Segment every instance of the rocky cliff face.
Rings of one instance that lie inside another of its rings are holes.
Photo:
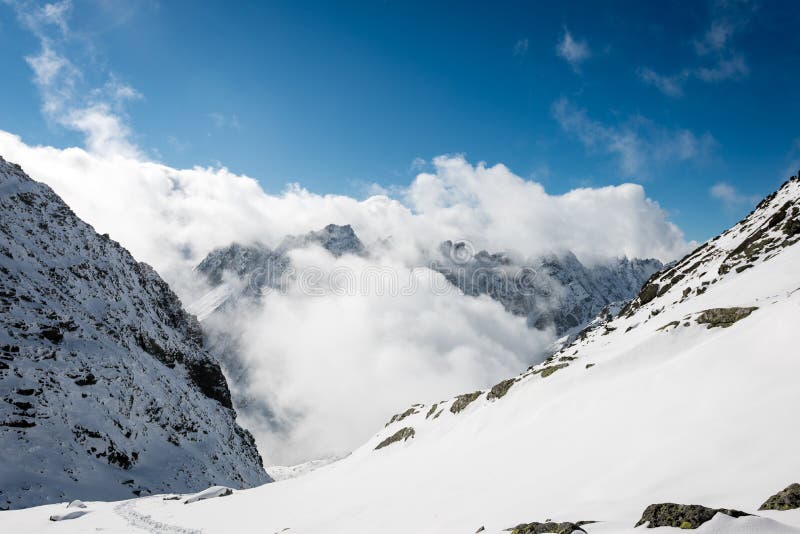
[[[634,259],[622,258],[588,267],[584,265],[571,253],[553,254],[525,261],[513,258],[506,254],[481,251],[473,255],[463,253],[464,244],[447,241],[440,248],[441,257],[431,265],[466,294],[474,296],[485,294],[498,301],[511,313],[526,317],[530,326],[538,328],[552,327],[560,335],[585,325],[611,304],[628,300],[635,296],[647,279],[662,267],[661,261],[653,259]]]
[[[176,296],[150,266],[136,262],[126,250],[79,219],[49,187],[28,178],[19,167],[0,158],[0,409],[0,447],[4,457],[0,467],[0,508],[14,508],[70,499],[124,498],[158,492],[198,490],[215,483],[243,487],[269,482],[251,435],[236,424],[228,386],[217,362],[205,351],[198,321],[185,312]]]

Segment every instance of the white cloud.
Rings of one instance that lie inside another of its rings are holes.
[[[363,442],[395,414],[418,402],[434,403],[450,396],[490,386],[525,369],[534,360],[540,360],[551,335],[527,328],[524,319],[507,314],[499,304],[487,298],[466,298],[456,292],[438,293],[436,288],[448,285],[441,275],[414,273],[404,264],[384,258],[377,264],[405,280],[416,275],[420,283],[416,290],[403,297],[375,292],[354,296],[342,295],[329,291],[311,298],[294,289],[285,294],[271,294],[264,298],[262,307],[249,313],[224,318],[222,323],[229,331],[240,326],[250,386],[246,394],[267,401],[276,421],[268,427],[245,417],[241,420],[253,430],[268,463],[288,464],[326,455],[347,452]],[[375,270],[375,262],[353,257],[334,258],[317,248],[294,253],[293,264],[301,270],[309,266],[328,272],[345,269],[359,278],[366,270]]]
[[[422,249],[429,249],[445,239],[469,238],[481,247],[495,250],[514,249],[527,256],[557,249],[571,249],[583,259],[623,255],[671,259],[684,250],[683,237],[654,201],[647,199],[641,186],[630,184],[594,189],[578,189],[563,195],[549,195],[540,184],[519,177],[503,165],[469,164],[463,156],[444,156],[433,159],[431,171],[420,173],[407,188],[392,188],[395,198],[379,195],[362,200],[340,195],[316,195],[294,184],[279,195],[267,195],[253,178],[233,174],[224,168],[175,169],[153,162],[86,152],[77,148],[59,149],[26,145],[19,137],[0,131],[0,151],[8,160],[20,163],[32,176],[52,186],[76,212],[102,232],[108,232],[140,258],[168,274],[192,266],[216,246],[258,240],[274,246],[284,235],[303,233],[330,223],[351,224],[367,243],[390,236],[400,256],[412,262]],[[663,156],[693,157],[699,141],[689,132],[673,134]],[[612,133],[577,113],[577,123],[588,123],[587,142],[607,143]],[[622,147],[626,136],[612,140]]]
[[[590,118],[585,110],[578,108],[565,98],[561,98],[552,105],[552,114],[565,132],[575,135],[586,148],[616,155],[619,160],[620,171],[626,176],[647,176],[648,168],[655,164],[689,160],[704,156],[714,145],[713,137],[708,134],[697,135],[687,129],[665,129],[640,116],[635,116],[620,125],[607,125]]]
[[[726,208],[731,209],[744,205],[750,204],[754,204],[759,200],[759,196],[750,196],[742,194],[735,186],[725,182],[718,182],[711,187],[709,192],[712,197],[722,202]]]
[[[355,257],[336,260],[319,250],[298,251],[292,260],[298,269],[311,265],[329,272],[342,266],[357,274],[376,266],[389,268],[403,280],[411,279],[415,265],[444,239],[465,238],[490,251],[513,249],[524,255],[570,248],[586,262],[624,255],[672,260],[688,248],[681,233],[639,185],[576,189],[563,195],[549,195],[540,184],[519,177],[503,165],[471,165],[462,155],[433,158],[429,172],[421,173],[393,199],[382,194],[361,200],[339,195],[316,195],[294,184],[279,195],[267,195],[255,180],[218,168],[174,169],[158,163],[79,149],[29,146],[13,135],[0,131],[0,155],[19,164],[33,177],[50,185],[80,216],[130,250],[136,258],[152,264],[188,303],[199,294],[191,270],[211,249],[231,243],[261,241],[274,247],[285,234],[299,234],[331,223],[350,224],[367,244],[391,236],[389,248],[369,262]],[[241,331],[254,394],[267,399],[286,432],[263,432],[263,427],[254,426],[269,461],[287,462],[351,448],[373,432],[387,417],[414,402],[426,402],[482,387],[522,370],[541,355],[549,335],[527,328],[523,319],[509,315],[495,301],[434,292],[437,277],[422,277],[416,291],[402,297],[372,293],[344,296],[327,291],[322,297],[308,297],[296,291],[267,295],[263,307],[226,324]]]
[[[528,50],[529,46],[529,42],[527,38],[524,38],[517,41],[514,46],[513,52],[515,56],[522,56],[526,54]]]
[[[214,126],[219,129],[228,128],[237,130],[240,129],[240,123],[237,115],[228,115],[217,112],[212,112],[208,114],[208,116]]]
[[[650,85],[654,86],[665,95],[672,97],[679,97],[683,95],[683,86],[689,76],[689,72],[683,72],[673,76],[668,76],[662,75],[649,68],[642,68],[637,71],[641,80]]]
[[[722,51],[728,44],[730,39],[733,35],[735,30],[734,26],[728,20],[713,20],[709,28],[704,35],[702,39],[695,41],[695,50],[698,55],[705,55]]]
[[[694,49],[698,59],[702,64],[695,67],[688,67],[673,75],[663,75],[649,68],[638,69],[639,78],[644,82],[655,87],[668,97],[683,97],[685,83],[692,79],[707,83],[716,83],[731,80],[738,80],[749,75],[749,68],[744,57],[733,48],[733,38],[737,32],[746,26],[752,6],[747,2],[717,2],[714,6],[712,17],[709,27],[700,38],[694,41]]]
[[[563,37],[556,46],[556,54],[566,60],[577,73],[581,64],[591,56],[589,47],[585,40],[576,40],[569,31],[565,27]]]
[[[42,112],[48,119],[61,126],[83,134],[86,147],[92,151],[104,151],[105,155],[115,154],[133,157],[141,157],[141,151],[131,140],[131,130],[125,125],[123,102],[142,98],[139,93],[110,74],[107,83],[99,88],[86,87],[83,72],[68,59],[63,51],[71,36],[68,20],[73,4],[68,0],[55,3],[40,5],[33,2],[11,2],[23,27],[27,28],[40,42],[40,51],[25,58],[34,73],[34,80],[42,99]]]
[[[720,59],[713,65],[709,67],[701,67],[695,70],[695,74],[697,78],[705,82],[718,82],[733,79],[739,79],[749,74],[749,68],[744,60],[740,55],[728,58]]]

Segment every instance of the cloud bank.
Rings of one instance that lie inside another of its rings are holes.
[[[236,333],[240,341],[239,351],[249,378],[242,393],[267,405],[272,415],[269,422],[247,410],[242,412],[242,422],[253,432],[267,463],[285,465],[331,455],[342,455],[359,445],[387,422],[391,415],[405,410],[413,403],[436,402],[464,392],[486,387],[520,372],[535,361],[541,361],[544,348],[552,339],[552,334],[527,328],[524,318],[511,316],[496,302],[487,297],[467,298],[455,291],[436,290],[448,285],[441,275],[422,270],[412,271],[403,263],[385,257],[377,260],[378,265],[403,279],[416,278],[415,290],[399,297],[391,292],[361,288],[356,296],[323,287],[312,296],[291,285],[288,291],[266,295],[259,306],[245,311],[237,310],[210,319],[210,324]],[[364,271],[375,269],[376,260],[350,256],[335,258],[319,247],[292,252],[292,265],[300,271],[311,268],[326,272],[348,272],[361,281]]]
[[[552,334],[527,328],[524,319],[510,315],[488,297],[466,298],[455,291],[437,291],[445,282],[440,274],[416,269],[444,239],[465,239],[489,251],[511,250],[526,257],[569,249],[587,264],[621,256],[673,259],[688,248],[682,234],[639,184],[576,189],[561,195],[549,194],[539,183],[521,178],[502,164],[471,163],[463,156],[447,155],[411,163],[417,175],[409,184],[387,188],[373,184],[369,198],[317,194],[290,183],[280,195],[267,195],[256,180],[221,167],[178,169],[150,160],[133,140],[124,106],[142,95],[109,73],[101,87],[88,87],[83,72],[68,59],[67,48],[75,37],[69,27],[70,0],[55,3],[11,2],[22,25],[38,39],[39,51],[26,58],[41,96],[43,114],[54,123],[83,134],[85,149],[30,146],[13,134],[0,131],[0,154],[55,190],[79,216],[129,249],[137,259],[151,263],[189,305],[209,289],[191,271],[211,250],[234,242],[276,245],[287,235],[317,230],[330,223],[351,224],[366,245],[381,242],[380,252],[367,259],[350,256],[336,258],[316,247],[292,252],[293,267],[329,273],[345,270],[360,280],[364,272],[377,267],[390,270],[401,280],[416,280],[414,291],[399,295],[362,288],[354,294],[342,294],[329,287],[312,296],[296,288],[266,296],[260,304],[213,317],[206,326],[237,336],[239,355],[247,369],[247,381],[232,380],[231,386],[270,408],[272,420],[242,417],[253,430],[267,463],[291,463],[346,451],[360,444],[393,414],[416,402],[432,402],[463,392],[487,387],[541,359]],[[658,133],[664,139],[642,136],[644,128],[620,130],[602,126],[564,103],[555,116],[587,145],[600,145],[621,156],[626,177],[642,171],[657,140],[679,157],[693,157],[699,141],[690,132]],[[576,70],[591,54],[586,42],[577,40],[566,30],[556,52]],[[239,128],[239,118],[215,112],[207,116],[218,128]],[[525,38],[516,44],[514,54],[524,55],[529,43]]]
[[[0,130],[0,152],[9,160],[19,163],[33,177],[50,185],[80,216],[130,249],[138,259],[148,262],[169,277],[194,266],[212,249],[234,242],[246,243],[258,241],[275,246],[286,234],[300,234],[332,224],[351,224],[366,244],[389,237],[396,257],[413,264],[423,251],[437,247],[444,239],[470,239],[478,247],[496,251],[512,249],[528,257],[550,251],[571,250],[583,261],[591,262],[620,256],[653,257],[667,262],[685,251],[687,245],[682,234],[656,202],[647,198],[642,186],[633,184],[573,190],[563,195],[549,195],[540,184],[519,177],[503,165],[470,164],[463,156],[443,156],[433,159],[428,172],[421,172],[407,187],[394,188],[392,196],[376,195],[361,199],[340,195],[318,195],[292,183],[279,195],[266,195],[256,180],[219,168],[176,169],[153,161],[91,153],[79,148],[62,149],[27,145],[17,136]],[[693,151],[691,139],[683,143],[679,137],[675,151]]]

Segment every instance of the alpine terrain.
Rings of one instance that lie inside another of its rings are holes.
[[[0,159],[0,394],[0,509],[16,508],[75,499],[119,499],[172,491],[196,491],[218,483],[242,489],[269,481],[250,433],[237,425],[226,381],[217,362],[204,348],[203,335],[195,318],[184,311],[177,297],[149,265],[136,262],[123,247],[80,220],[50,188],[27,177],[18,166]]]
[[[799,404],[800,332],[796,327],[800,312],[800,181],[794,176],[741,222],[677,262],[652,275],[636,297],[615,316],[598,319],[547,360],[491,387],[432,404],[401,408],[373,438],[344,459],[294,478],[234,493],[219,487],[188,497],[147,496],[122,503],[88,502],[84,516],[61,525],[62,532],[125,532],[135,525],[157,532],[326,532],[439,533],[510,532],[525,534],[546,532],[631,533],[658,527],[665,533],[687,528],[706,533],[800,533],[800,457],[796,452],[800,434],[792,409]],[[4,513],[0,519],[5,531],[34,532],[69,510],[64,503]],[[66,356],[45,362],[57,366]],[[19,383],[19,387],[46,387]]]

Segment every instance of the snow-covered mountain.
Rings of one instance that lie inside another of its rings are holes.
[[[103,528],[104,532],[126,532],[132,525],[155,524],[170,532],[227,532],[231,530],[273,532],[500,533],[508,529],[517,534],[549,532],[633,533],[657,526],[665,533],[690,528],[702,533],[800,533],[800,470],[800,425],[795,424],[794,407],[800,404],[800,354],[800,277],[800,180],[793,178],[736,226],[652,277],[634,301],[617,316],[596,322],[548,360],[491,387],[428,405],[416,404],[388,419],[386,427],[347,458],[292,479],[188,505],[154,496],[121,503],[88,503],[88,514],[60,526],[65,533]],[[36,532],[51,514],[67,511],[63,505],[0,513],[0,525],[14,532]]]
[[[526,317],[530,326],[537,328],[553,328],[560,335],[585,325],[610,304],[626,301],[634,297],[648,278],[663,266],[657,259],[634,259],[622,258],[586,267],[571,253],[552,254],[527,260],[518,259],[509,254],[481,251],[464,255],[465,243],[446,241],[428,263],[430,268],[443,274],[449,282],[469,296],[487,295],[501,303],[509,313]],[[236,243],[213,251],[197,266],[196,271],[204,276],[213,289],[192,305],[192,309],[203,320],[222,307],[228,307],[245,299],[257,299],[265,288],[278,288],[291,263],[286,252],[316,243],[337,257],[347,254],[365,255],[367,250],[350,225],[340,226],[332,224],[319,231],[313,231],[301,236],[288,236],[273,250],[260,243],[244,246]]]
[[[217,362],[206,351],[198,321],[184,311],[176,295],[148,265],[136,262],[121,246],[79,219],[49,187],[28,178],[19,167],[0,159],[0,442],[0,508],[15,508],[70,499],[114,499],[172,491],[193,491],[216,483],[245,488],[269,481],[251,435],[236,424],[228,386]]]
[[[645,281],[663,266],[657,259],[621,259],[586,267],[571,253],[552,254],[525,261],[514,259],[508,254],[483,251],[465,256],[460,250],[466,244],[447,241],[441,245],[441,256],[431,265],[466,294],[474,296],[486,294],[503,304],[506,310],[514,314],[527,317],[529,325],[538,328],[552,327],[560,335],[586,324],[599,314],[608,305],[630,299],[637,294]]]
[[[290,264],[287,253],[295,249],[316,245],[320,246],[337,258],[345,254],[363,255],[367,250],[350,225],[341,226],[330,224],[321,230],[312,231],[300,236],[286,236],[274,250],[261,243],[255,243],[247,246],[236,243],[211,251],[194,270],[204,277],[213,289],[196,302],[192,303],[191,307],[201,321],[219,309],[224,309],[259,298],[264,290],[279,288]]]

